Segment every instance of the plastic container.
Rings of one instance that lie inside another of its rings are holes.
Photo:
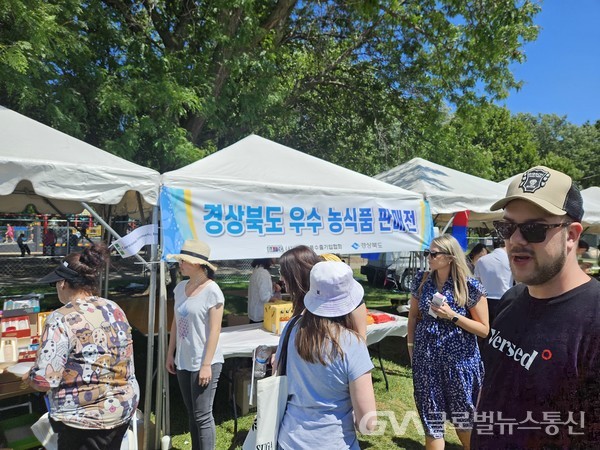
[[[261,379],[265,377],[267,373],[267,367],[272,351],[270,347],[266,345],[261,345],[256,348],[255,352],[254,373],[254,377],[257,379]]]
[[[432,304],[437,306],[439,307],[443,305],[446,301],[446,297],[437,291],[433,296],[432,300]],[[432,317],[436,318],[438,317],[436,313],[432,310],[430,305],[430,307],[428,312]]]

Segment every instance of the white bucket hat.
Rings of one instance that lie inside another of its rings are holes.
[[[307,310],[317,316],[326,317],[339,317],[350,313],[360,305],[364,295],[364,288],[353,277],[352,269],[346,264],[342,262],[324,261],[314,265],[310,274],[310,288],[304,299],[304,303]]]
[[[167,259],[174,259],[181,262],[183,260],[193,264],[205,265],[214,271],[218,268],[209,262],[210,254],[210,247],[204,242],[197,240],[186,240],[181,249],[179,254],[171,254],[167,255]]]

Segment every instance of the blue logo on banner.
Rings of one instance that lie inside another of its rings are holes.
[[[359,249],[360,247],[360,245],[359,244],[355,242],[355,243],[352,244],[352,248],[355,250]]]

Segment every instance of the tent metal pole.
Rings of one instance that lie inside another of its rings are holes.
[[[157,432],[155,436],[155,448],[161,448],[160,444],[162,436],[169,436],[169,429],[171,427],[166,425],[169,418],[167,391],[164,386],[168,385],[168,380],[165,367],[163,363],[166,359],[166,332],[167,328],[166,291],[166,285],[165,264],[162,260],[159,265],[160,267],[160,284],[159,307],[158,353],[157,375],[156,398],[156,407],[155,420],[157,428]],[[158,432],[160,427],[161,434]]]
[[[150,441],[150,423],[152,396],[153,375],[154,363],[154,340],[156,297],[157,275],[156,268],[156,264],[149,264],[150,276],[149,297],[148,310],[148,324],[147,347],[146,382],[144,398],[144,444],[145,448],[150,448],[148,444]],[[151,247],[151,262],[157,261],[158,249],[158,245],[154,243]],[[152,224],[158,223],[158,206],[154,206],[152,214]],[[157,428],[155,434],[158,435],[158,428],[159,424],[157,420],[155,424]],[[160,406],[157,402],[156,407],[158,411]],[[161,362],[159,358],[159,367]]]
[[[111,262],[107,261],[106,270],[105,269],[104,290],[104,298],[108,298],[109,284],[110,263]],[[107,223],[110,223],[112,219],[112,207],[109,206],[108,211]],[[106,242],[109,243],[110,239],[106,235]]]
[[[448,228],[451,226],[456,215],[456,213],[453,213],[450,219],[444,228],[441,233],[441,235],[445,234]]]
[[[81,202],[81,203],[99,223],[114,237],[117,239],[121,239],[121,236],[109,226],[107,222],[92,208],[85,202]],[[135,254],[134,257],[148,268],[149,268],[153,265],[144,260],[139,254]]]

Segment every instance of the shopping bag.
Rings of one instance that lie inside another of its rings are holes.
[[[130,421],[126,432],[123,438],[121,445],[120,450],[138,450],[138,421],[143,424],[143,414],[140,410],[136,410]]]
[[[54,432],[51,425],[49,421],[49,416],[47,412],[41,416],[39,420],[34,423],[31,427],[31,429],[34,435],[43,446],[47,450],[56,450],[58,447],[58,434]]]
[[[291,330],[300,316],[297,316],[288,323],[282,345],[278,367],[278,371],[279,375],[274,375],[257,381],[257,415],[253,424],[243,444],[243,450],[270,449],[276,449],[279,428],[286,408],[288,396],[288,389],[286,372],[287,358],[287,346]]]
[[[243,450],[253,450],[262,448],[269,449],[276,449],[279,427],[284,414],[287,403],[288,392],[287,387],[287,376],[273,376],[257,381],[257,415],[251,429],[246,438],[243,445]]]

